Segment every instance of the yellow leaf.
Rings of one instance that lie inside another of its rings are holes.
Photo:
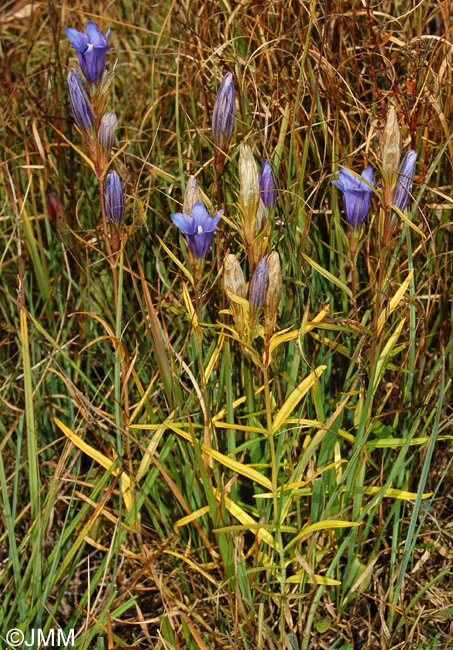
[[[315,382],[321,375],[323,371],[328,367],[324,365],[321,365],[313,371],[296,387],[287,399],[275,417],[272,428],[274,433],[278,431],[278,430],[286,420],[301,400],[311,388]]]
[[[410,220],[406,214],[400,210],[397,206],[393,205],[392,204],[391,209],[395,211],[402,220],[418,234],[426,240],[427,236]]]
[[[160,238],[157,234],[158,240],[166,252],[175,263],[186,276],[191,284],[194,285],[194,281],[192,275],[188,270],[178,259],[166,245]]]
[[[306,535],[320,530],[327,530],[341,528],[346,528],[350,527],[359,526],[360,524],[356,522],[352,522],[341,520],[323,520],[310,525],[306,526],[289,542],[285,548],[285,550],[292,546],[294,544],[300,539]]]
[[[400,302],[402,298],[408,287],[414,273],[414,269],[412,269],[399,288],[393,297],[390,301],[386,309],[383,310],[379,316],[378,323],[378,334],[382,329],[386,320],[395,309]]]
[[[222,501],[229,512],[244,525],[252,525],[254,528],[250,530],[257,534],[258,538],[266,543],[274,549],[274,540],[271,534],[264,528],[257,528],[257,522],[228,497],[218,490],[214,489],[215,496],[219,501]]]
[[[76,434],[57,418],[55,416],[54,422],[64,434],[68,437],[70,441],[99,464],[107,470],[111,469],[116,460],[112,460],[97,450],[92,447]],[[130,478],[126,472],[122,471],[116,466],[112,471],[113,475],[117,476],[121,473],[123,497],[127,510],[131,510],[133,504],[132,502],[131,487],[132,483]]]
[[[175,529],[186,525],[197,519],[210,511],[209,506],[205,506],[178,520],[174,525]]]
[[[340,280],[307,256],[305,253],[301,252],[302,257],[317,271],[324,277],[331,282],[337,286],[343,291],[352,299],[352,293],[350,288],[348,287]]]
[[[342,584],[337,580],[329,578],[315,574],[313,574],[315,578],[318,585],[322,585],[337,586]],[[302,571],[291,576],[286,579],[286,583],[292,583],[299,584],[304,574]],[[313,581],[307,573],[307,581],[311,584],[313,584]]]

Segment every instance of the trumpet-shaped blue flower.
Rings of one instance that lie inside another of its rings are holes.
[[[108,30],[105,38],[101,33],[94,22],[90,20],[87,24],[86,31],[79,31],[70,27],[65,28],[66,34],[71,45],[78,52],[79,61],[82,71],[87,81],[91,85],[97,85],[101,79],[104,71],[106,59],[106,53],[110,48],[108,42],[110,35],[110,28]]]
[[[261,171],[259,175],[259,182],[261,193],[261,198],[264,204],[268,207],[274,207],[277,199],[277,193],[276,186],[269,161],[266,158],[263,162]]]
[[[224,76],[216,96],[213,112],[212,126],[212,130],[215,142],[219,148],[223,149],[233,130],[236,116],[236,110],[235,91],[233,77],[232,73],[228,73]]]
[[[413,178],[415,171],[417,157],[417,153],[413,150],[410,150],[405,157],[400,169],[393,197],[393,204],[402,211],[405,209],[411,196],[413,182]]]
[[[171,215],[171,219],[181,232],[186,237],[189,248],[197,260],[204,259],[212,243],[213,235],[218,222],[223,214],[223,210],[218,211],[212,219],[205,207],[202,203],[195,203],[192,208],[192,216],[181,213],[176,213]]]
[[[124,215],[125,203],[124,194],[120,178],[117,172],[113,170],[110,170],[107,175],[105,183],[105,203],[107,216],[109,220],[119,226],[121,223]]]
[[[87,132],[94,126],[94,117],[85,87],[81,78],[77,71],[73,67],[70,71],[67,79],[69,98],[73,115],[76,123],[80,130]]]
[[[338,180],[333,180],[332,183],[338,187],[343,192],[344,206],[347,220],[350,226],[356,231],[364,221],[367,215],[370,205],[373,190],[370,186],[355,175],[347,168],[340,169]],[[362,173],[362,177],[374,188],[373,177],[373,169],[369,165]]]

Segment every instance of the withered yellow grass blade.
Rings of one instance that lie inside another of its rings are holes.
[[[201,450],[215,460],[225,466],[231,469],[242,476],[244,476],[272,491],[272,485],[271,481],[256,470],[249,466],[238,462],[213,449],[205,444],[201,444]],[[172,430],[192,444],[193,442],[191,434],[172,424],[167,424],[168,428]]]
[[[88,156],[80,149],[75,145],[61,132],[54,126],[52,125],[54,129],[71,147],[72,148],[84,159],[90,167],[95,174],[96,170],[94,164]],[[76,127],[77,130],[80,134],[80,130]]]
[[[374,440],[367,442],[367,446],[369,449],[382,448],[396,448],[402,446],[407,443],[407,440],[403,438],[392,438],[388,439],[382,439]],[[413,446],[426,444],[429,441],[429,437],[423,436],[425,437],[412,438],[410,442],[409,441],[409,446]],[[438,436],[437,440],[453,440],[453,435],[446,435],[444,436]]]
[[[395,211],[402,220],[418,234],[426,240],[427,236],[408,218],[408,216],[403,213],[397,206],[393,205],[392,204],[391,209]]]
[[[136,382],[139,390],[142,396],[130,417],[129,422],[130,426],[135,420],[135,419],[140,412],[144,404],[147,399],[150,392],[159,375],[156,373],[153,377],[149,385],[145,391],[142,386],[140,381]]]
[[[144,455],[142,459],[137,473],[135,478],[137,482],[141,480],[148,470],[158,445],[167,427],[167,420],[174,417],[175,411],[170,414],[169,418],[157,427],[149,442]]]
[[[311,388],[315,382],[321,375],[327,366],[321,365],[313,371],[296,387],[287,399],[275,417],[272,428],[274,433],[278,431],[278,430],[286,420],[294,409],[305,395]]]
[[[194,285],[192,274],[186,268],[172,252],[160,238],[157,234],[158,240],[166,252],[180,269],[188,279],[192,286]]]
[[[309,257],[305,253],[301,252],[302,257],[317,271],[324,277],[331,282],[337,286],[343,291],[352,299],[352,293],[350,288],[346,286],[343,282],[322,267]]]
[[[184,282],[183,285],[183,296],[186,308],[189,314],[191,322],[196,330],[199,326],[198,319],[194,308],[192,302],[187,286]]]
[[[257,522],[228,497],[224,495],[218,490],[214,488],[214,494],[218,501],[222,501],[229,512],[244,525],[250,525],[254,526],[253,531],[254,533],[258,522]],[[257,528],[257,534],[258,538],[266,543],[274,549],[274,540],[271,534],[263,528]]]
[[[104,468],[110,470],[115,461],[110,459],[106,456],[92,447],[76,434],[57,418],[55,416],[54,422],[63,433],[67,436],[70,441]],[[132,507],[131,480],[126,472],[121,472],[123,499],[128,512]],[[119,468],[115,467],[112,472],[117,477],[120,473]]]
[[[184,517],[175,522],[174,527],[177,528],[184,526],[191,522],[208,513],[210,510],[209,506],[205,506]]]
[[[351,358],[351,354],[347,347],[340,344],[332,340],[327,337],[322,336],[314,332],[311,332],[311,336],[328,347],[342,354],[348,358]],[[308,327],[307,330],[308,332]]]
[[[378,323],[378,334],[382,329],[386,320],[395,309],[400,302],[409,285],[413,275],[415,269],[412,269],[390,301],[387,307],[383,310],[379,316]]]
[[[214,423],[217,428],[222,428],[235,430],[265,434],[267,433],[265,429],[261,427],[257,427],[246,425],[234,424],[222,421],[217,421],[217,419]]]
[[[116,526],[118,523],[118,517],[116,516],[108,510],[102,507],[99,513]],[[99,504],[91,499],[87,496],[81,492],[75,489],[74,493],[76,496],[90,505],[95,509],[97,508]],[[135,534],[136,530],[134,528],[128,525],[121,521],[120,525],[122,529]]]
[[[164,550],[164,553],[178,558],[182,560],[195,570],[205,577],[208,580],[217,587],[219,586],[217,582],[209,573],[205,571],[199,566],[187,557],[177,552],[168,550]]]
[[[285,548],[285,550],[289,548],[294,544],[300,539],[306,535],[320,530],[327,530],[341,528],[345,528],[359,526],[360,524],[356,522],[352,522],[341,520],[323,520],[307,526],[302,529],[299,534],[290,541]]]
[[[417,494],[415,493],[405,491],[392,488],[388,488],[385,492],[383,496],[385,497],[398,499],[403,500],[411,501],[415,501]],[[369,495],[373,495],[378,493],[382,489],[374,485],[369,487],[364,487],[363,490],[365,494]],[[422,495],[422,499],[430,498],[434,494],[431,492],[429,493],[425,493]]]
[[[392,349],[396,343],[401,333],[403,327],[405,323],[405,319],[403,318],[396,329],[394,333],[390,337],[380,355],[378,360],[376,364],[376,369],[375,373],[373,386],[373,390],[376,390],[381,378],[381,373],[390,353]]]
[[[315,578],[318,585],[324,585],[335,586],[342,585],[340,581],[316,574],[313,574],[314,578]],[[302,579],[305,574],[308,581],[311,585],[314,582],[307,572],[299,572],[291,576],[286,579],[286,583],[299,583]]]
[[[222,333],[219,337],[218,341],[214,350],[209,360],[204,373],[205,377],[205,383],[208,383],[210,376],[215,365],[217,361],[224,343],[225,335]]]

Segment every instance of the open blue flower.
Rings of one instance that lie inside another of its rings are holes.
[[[108,42],[110,35],[110,29],[108,29],[105,39],[94,22],[90,20],[87,24],[86,31],[79,31],[70,27],[65,28],[66,34],[71,45],[78,52],[80,66],[87,81],[90,85],[97,85],[101,79],[104,71],[106,59],[106,53],[110,48]]]
[[[186,214],[180,213],[171,214],[171,219],[181,232],[186,237],[190,251],[191,251],[196,259],[204,259],[212,243],[213,234],[216,228],[218,222],[223,214],[223,210],[218,211],[212,219],[205,207],[202,203],[196,203],[192,208],[192,217]]]
[[[374,187],[373,178],[373,170],[370,165],[360,174],[370,185],[362,181],[347,168],[341,168],[338,179],[331,182],[338,187],[343,192],[344,206],[347,220],[350,226],[356,231],[364,221],[367,215],[370,206],[373,190],[369,185]]]

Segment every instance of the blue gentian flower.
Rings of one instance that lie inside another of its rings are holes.
[[[106,53],[110,48],[108,42],[110,35],[110,29],[108,29],[105,39],[94,22],[90,20],[87,24],[86,31],[79,31],[70,27],[65,28],[66,34],[71,45],[78,52],[79,61],[82,71],[88,83],[93,86],[97,85],[101,79],[104,71],[106,59]]]
[[[266,158],[263,162],[261,171],[259,175],[259,182],[261,193],[261,199],[266,207],[274,207],[277,199],[277,194],[276,185],[273,177],[271,165]]]
[[[87,132],[94,126],[94,119],[93,114],[86,89],[80,76],[74,68],[70,70],[67,79],[69,98],[73,115],[76,123],[80,130]]]
[[[216,96],[213,112],[212,126],[212,130],[215,142],[220,149],[223,149],[234,128],[236,113],[235,91],[233,77],[232,73],[228,73],[224,76]]]
[[[171,219],[181,232],[186,237],[189,248],[197,260],[204,259],[212,243],[213,235],[218,222],[223,214],[223,210],[218,211],[212,219],[205,207],[202,203],[195,203],[192,208],[192,216],[181,213],[176,213],[171,215]]]
[[[252,320],[257,314],[259,310],[263,307],[265,300],[268,287],[268,278],[269,280],[268,267],[266,259],[263,257],[257,265],[252,278],[249,290],[249,300]]]
[[[356,232],[366,218],[369,209],[373,191],[370,186],[355,175],[354,175],[348,168],[341,168],[338,179],[331,182],[338,187],[343,193],[344,205],[347,221]],[[362,177],[374,188],[373,177],[373,169],[369,165],[362,173]]]
[[[113,170],[110,170],[107,175],[105,183],[105,203],[107,216],[109,220],[119,226],[121,223],[124,215],[125,207],[125,203],[124,194],[120,178],[117,172]]]
[[[413,178],[415,171],[417,157],[417,153],[413,150],[410,150],[405,157],[400,169],[393,197],[393,204],[402,211],[405,209],[411,196],[413,182]]]

